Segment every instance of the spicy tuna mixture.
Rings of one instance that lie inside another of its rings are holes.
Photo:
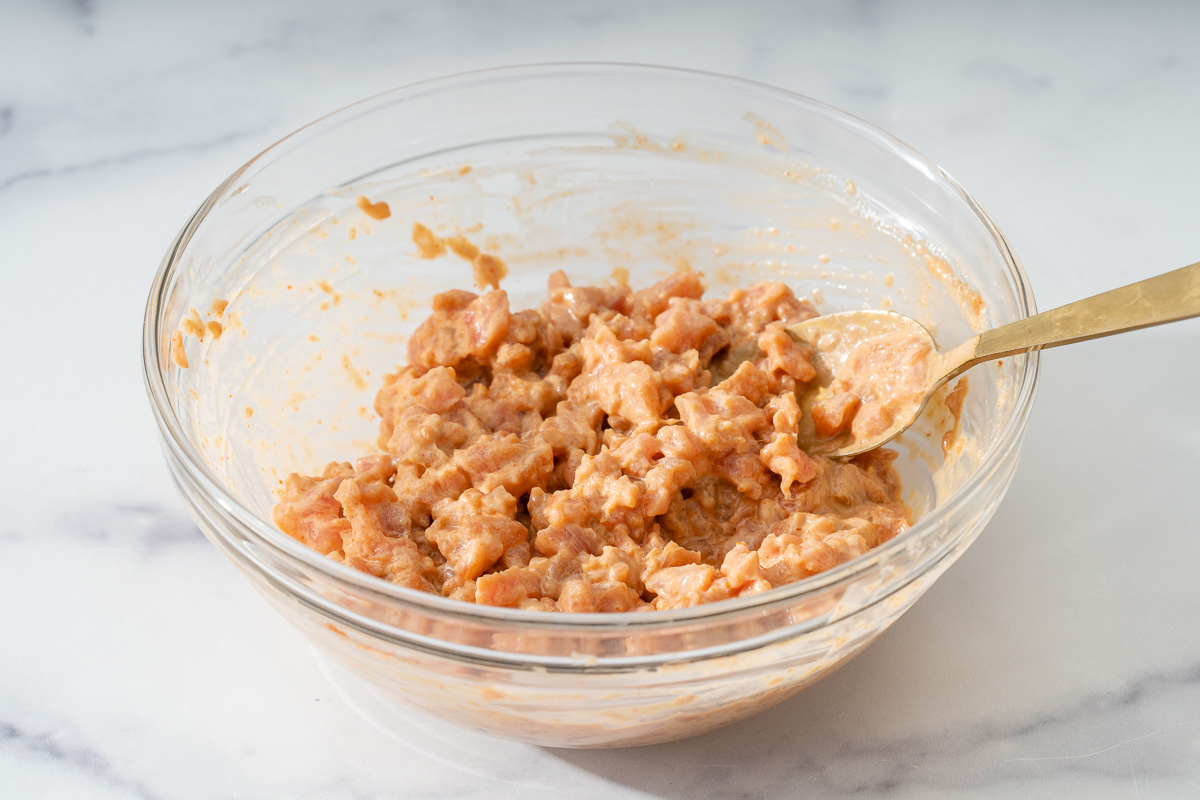
[[[876,450],[843,463],[808,455],[797,448],[798,390],[815,376],[808,348],[794,342],[782,328],[817,314],[781,283],[761,283],[721,299],[705,299],[698,276],[681,271],[640,292],[624,286],[573,287],[559,271],[549,279],[549,298],[537,309],[512,312],[505,292],[451,291],[434,297],[433,312],[408,342],[408,365],[387,378],[375,401],[384,453],[328,465],[320,476],[289,475],[273,516],[281,530],[335,560],[403,586],[482,604],[575,612],[678,608],[758,592],[810,576],[859,556],[905,529],[911,522],[889,450]],[[753,341],[761,354],[717,383],[713,376],[725,352],[740,351]]]

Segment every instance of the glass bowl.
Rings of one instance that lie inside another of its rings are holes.
[[[145,378],[170,472],[198,526],[268,600],[322,652],[368,683],[382,702],[407,704],[483,733],[550,746],[587,747],[653,743],[702,733],[773,705],[842,665],[893,623],[972,542],[992,515],[1012,480],[1035,388],[1036,354],[976,368],[958,423],[939,402],[895,445],[907,502],[919,516],[910,530],[856,560],[797,583],[754,595],[682,610],[606,614],[556,614],[477,606],[399,587],[331,561],[276,530],[270,514],[282,477],[375,451],[374,391],[404,358],[404,343],[438,291],[471,287],[471,266],[456,258],[421,259],[411,238],[415,221],[440,234],[460,233],[508,263],[505,285],[515,309],[537,303],[551,270],[564,269],[577,284],[603,281],[625,269],[636,288],[680,267],[700,271],[713,293],[762,279],[784,280],[824,311],[889,306],[927,323],[945,347],[981,328],[1020,319],[1036,310],[1027,279],[1000,232],[966,193],[938,167],[886,134],[831,107],[766,85],[716,75],[644,66],[582,64],[521,67],[473,73],[396,89],[324,117],[265,150],[219,185],[177,235],[151,287],[144,325]],[[355,204],[358,196],[389,203],[390,217],[376,220]],[[187,369],[172,355],[179,328],[192,334],[181,339]]]

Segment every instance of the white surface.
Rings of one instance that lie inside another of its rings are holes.
[[[245,159],[309,119],[374,92],[435,75],[508,63],[570,59],[658,62],[744,75],[816,97],[882,126],[948,168],[994,217],[1023,259],[1043,309],[1199,259],[1200,6],[1193,4],[926,3],[390,4],[344,8],[322,3],[83,3],[8,3],[0,7],[0,260],[4,281],[0,461],[0,793],[7,797],[444,797],[569,795],[576,798],[782,796],[1180,797],[1200,795],[1200,540],[1196,517],[1200,451],[1200,320],[1048,353],[1021,469],[1003,508],[978,542],[909,614],[845,670],[763,716],[699,739],[641,750],[572,752],[488,742],[418,719],[408,742],[385,735],[356,714],[303,642],[195,531],[167,479],[139,374],[140,319],[149,281],[173,235],[205,195]]]

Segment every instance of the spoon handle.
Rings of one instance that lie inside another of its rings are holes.
[[[946,353],[943,362],[944,382],[979,363],[1020,353],[1068,344],[1200,316],[1200,262],[1189,266],[1097,295],[984,332]]]

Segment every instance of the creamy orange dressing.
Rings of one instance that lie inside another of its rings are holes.
[[[889,431],[895,423],[911,419],[920,410],[925,398],[933,352],[925,336],[904,332],[896,332],[865,339],[849,352],[844,362],[836,371],[836,377],[830,386],[830,398],[814,405],[812,412],[815,420],[836,420],[836,424],[817,424],[817,434],[828,437],[848,431],[855,443],[865,443]]]
[[[372,218],[378,220],[382,220],[388,218],[391,214],[389,205],[385,202],[377,202],[373,203],[365,196],[358,196],[356,199],[356,205],[366,214]]]
[[[706,301],[698,275],[681,271],[640,292],[623,285],[576,287],[560,271],[550,277],[548,300],[537,309],[511,312],[506,292],[449,291],[433,298],[433,314],[409,340],[408,365],[387,379],[374,404],[382,419],[379,454],[328,466],[320,477],[289,476],[273,516],[283,531],[336,560],[394,583],[471,602],[552,611],[615,611],[676,608],[754,593],[810,576],[855,558],[907,528],[911,521],[888,450],[879,450],[842,462],[810,456],[796,446],[801,414],[796,397],[816,375],[809,347],[795,343],[784,327],[815,316],[814,308],[781,283],[763,283]],[[866,375],[890,358],[906,358],[905,343],[884,341],[848,359],[854,375]],[[901,397],[892,387],[868,390],[855,383],[863,398],[855,418],[870,419]],[[725,352],[755,353],[720,381],[710,368]],[[425,228],[418,244],[447,246]]]

